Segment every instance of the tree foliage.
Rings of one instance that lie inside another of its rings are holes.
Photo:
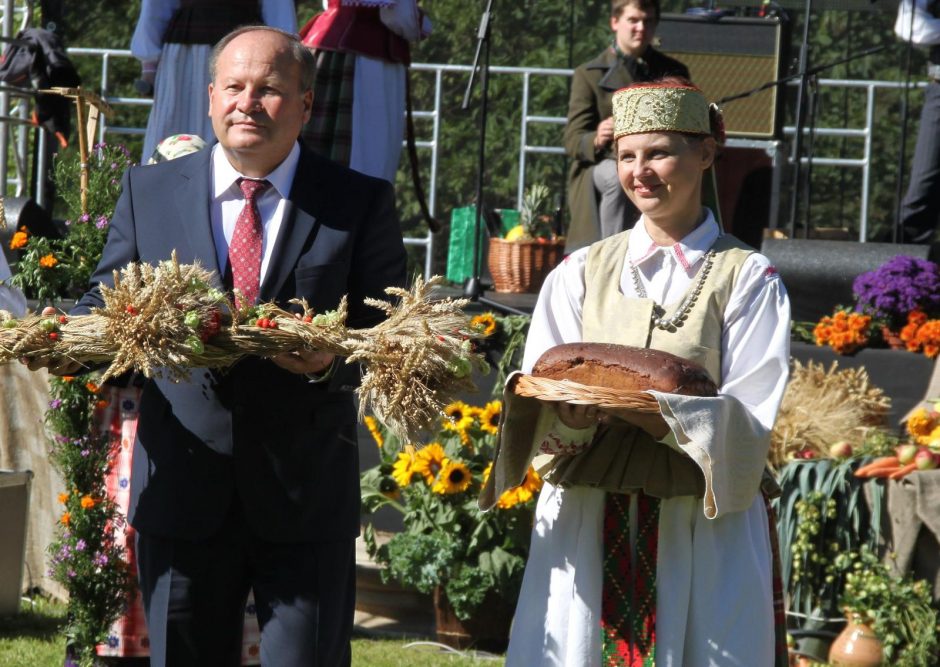
[[[569,0],[492,0],[490,63],[493,67],[570,68],[595,56],[610,40],[607,0],[576,2]],[[866,12],[827,7],[811,14],[809,54],[810,66],[832,62],[876,46],[887,47],[880,53],[834,66],[819,74],[824,78],[904,81],[907,50],[893,34],[894,7],[875,2]],[[453,207],[470,204],[476,196],[482,89],[477,78],[467,111],[461,108],[470,72],[444,72],[442,81],[436,216],[446,222]],[[923,94],[915,89],[905,113],[909,119],[902,157],[902,91],[879,91],[872,145],[872,186],[869,206],[870,240],[884,234],[895,213],[898,174],[906,181]],[[492,73],[488,96],[483,191],[488,206],[515,207],[518,187],[522,81],[520,76]],[[413,62],[469,65],[473,61],[485,0],[421,0],[434,23],[434,34],[413,49]],[[64,35],[69,46],[128,48],[141,1],[88,0],[81,3],[65,3]],[[862,179],[861,169],[813,166],[809,206],[810,227],[842,227],[857,235]],[[865,89],[826,88],[815,97],[815,126],[862,128],[865,121]],[[535,75],[531,80],[529,114],[541,116],[565,116],[567,106],[568,77]],[[564,205],[566,160],[561,155],[528,154],[525,186],[542,181],[552,189],[556,208]],[[425,233],[415,198],[405,153],[397,180],[403,226],[410,235]],[[804,143],[816,156],[863,158],[862,137],[816,137]],[[137,74],[136,61],[121,59],[112,60],[108,94],[133,96],[132,83]],[[410,72],[415,110],[428,111],[434,108],[434,73],[414,70]],[[785,1],[791,19],[789,73],[798,71],[799,43],[803,33],[803,5]],[[562,125],[529,124],[528,145],[561,146]],[[143,127],[146,107],[120,107],[114,125]],[[100,60],[75,58],[87,85],[96,87],[100,78]],[[320,0],[300,0],[297,5],[299,27],[322,9]],[[912,82],[924,81],[924,54],[915,48],[911,62]],[[416,118],[416,132],[419,142],[432,139],[432,120]],[[425,185],[430,181],[430,150],[418,148]],[[793,125],[795,88],[786,89],[786,124]],[[663,12],[682,12],[689,5],[673,0],[665,0]],[[438,263],[446,252],[444,237],[438,243]],[[789,200],[789,184],[781,194],[785,205]]]

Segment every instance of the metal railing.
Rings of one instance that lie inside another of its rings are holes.
[[[812,129],[817,137],[857,138],[862,140],[862,150],[857,157],[846,157],[817,155],[810,159],[804,157],[803,162],[814,165],[861,170],[859,241],[867,241],[869,222],[868,218],[872,178],[872,136],[878,92],[902,90],[904,84],[900,82],[867,80],[819,79],[819,89],[844,88],[865,90],[865,122],[863,127],[847,128],[816,127]],[[521,85],[518,168],[516,202],[520,205],[525,190],[528,161],[532,155],[543,154],[564,157],[562,146],[530,143],[530,128],[542,125],[564,126],[566,120],[564,114],[567,109],[531,110],[530,93],[534,77],[570,77],[574,70],[563,69],[511,67],[491,67],[491,75],[521,77]],[[430,138],[417,141],[418,149],[430,151],[429,206],[432,215],[437,214],[439,173],[439,157],[443,148],[440,141],[442,123],[447,122],[442,113],[442,78],[445,73],[470,74],[471,66],[460,65],[415,63],[410,68],[419,75],[432,76],[434,81],[431,109],[415,110],[414,117],[431,120]],[[103,97],[115,108],[126,106],[148,106],[153,103],[148,98],[112,96],[111,65],[114,58],[132,58],[129,50],[86,48],[71,48],[68,53],[74,58],[99,58],[101,62],[99,88]],[[405,238],[406,244],[425,248],[424,270],[426,275],[430,275],[434,238],[429,232],[425,237]],[[98,131],[100,141],[113,134],[134,135],[144,133],[143,128],[112,125],[103,118]],[[732,140],[732,145],[764,146],[775,159],[778,173],[787,160],[779,160],[781,149],[779,142],[765,142],[745,140]],[[784,128],[784,136],[793,136],[795,131],[792,125]],[[779,193],[773,193],[774,213]]]

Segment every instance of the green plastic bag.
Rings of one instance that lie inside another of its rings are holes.
[[[451,282],[462,283],[474,275],[474,237],[473,232],[476,222],[476,213],[475,206],[457,207],[452,212],[446,274],[446,279]],[[485,228],[481,221],[480,238],[481,267],[482,267],[487,235]]]

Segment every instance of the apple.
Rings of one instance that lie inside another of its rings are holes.
[[[853,453],[853,449],[851,443],[844,441],[838,441],[829,447],[829,456],[836,459],[842,459],[850,457]]]
[[[914,444],[905,444],[897,446],[896,451],[899,462],[903,465],[913,462],[915,457],[919,450],[918,446]]]
[[[927,449],[924,448],[917,452],[914,458],[914,462],[918,470],[930,470],[937,467],[937,460],[934,454]]]
[[[51,306],[45,306],[41,312],[41,315],[45,317],[57,314],[56,308]]]

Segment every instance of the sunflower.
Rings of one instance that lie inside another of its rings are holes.
[[[521,502],[518,491],[522,487],[514,487],[504,492],[497,501],[497,506],[501,509],[509,509]]]
[[[472,481],[472,476],[470,470],[464,463],[458,461],[454,461],[445,458],[438,476],[432,487],[432,492],[444,495],[458,493],[464,491],[469,487]]]
[[[384,443],[384,439],[378,425],[378,420],[371,416],[364,416],[364,423],[368,429],[378,448],[381,449]]]
[[[443,466],[446,455],[441,445],[435,442],[429,444],[418,451],[415,456],[413,464],[413,471],[421,474],[424,478],[427,484],[432,485],[436,479]]]
[[[444,407],[444,412],[448,419],[443,421],[445,430],[453,430],[457,431],[464,430],[472,424],[474,416],[474,408],[461,401],[456,401]]]
[[[541,478],[535,470],[530,466],[526,473],[524,480],[520,485],[508,490],[501,495],[497,502],[497,506],[502,509],[508,509],[518,504],[523,504],[528,502],[534,498],[536,493],[541,489],[543,482]],[[489,471],[488,470],[484,472],[485,477]]]
[[[498,431],[501,412],[501,401],[495,400],[488,403],[485,407],[479,414],[479,419],[482,429],[488,433],[495,435]]]
[[[413,475],[416,472],[414,468],[414,456],[412,452],[405,451],[399,453],[392,470],[392,477],[399,487],[403,488],[407,486],[411,483]]]
[[[472,329],[482,333],[485,336],[490,336],[496,331],[497,325],[494,315],[491,313],[487,312],[472,318],[470,324]]]

